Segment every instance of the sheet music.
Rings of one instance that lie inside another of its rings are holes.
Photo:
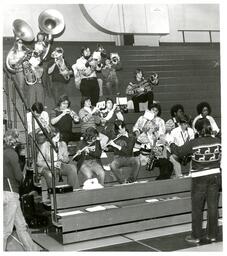
[[[79,210],[74,210],[76,211],[64,212],[58,213],[57,215],[61,217],[73,215],[85,213],[83,211]]]

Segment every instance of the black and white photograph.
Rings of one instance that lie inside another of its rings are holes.
[[[2,192],[2,252],[86,252],[98,255],[102,253],[120,253],[209,252],[220,254],[224,252],[223,192],[224,182],[224,119],[223,112],[224,96],[224,40],[223,21],[225,14],[223,1],[201,1],[197,2],[183,1],[118,1],[114,2],[76,1],[10,1],[2,3],[2,91],[1,111],[3,120],[2,129],[2,160],[3,167]]]

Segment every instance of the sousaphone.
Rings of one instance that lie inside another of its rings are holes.
[[[52,36],[54,35],[58,35],[59,34],[64,30],[65,24],[63,15],[57,10],[53,9],[48,9],[46,10],[45,10],[39,15],[38,22],[40,30],[45,33]],[[48,53],[50,48],[50,43],[43,58],[44,60]]]
[[[16,40],[19,39],[26,42],[30,42],[34,39],[34,35],[33,31],[31,27],[28,23],[21,19],[15,19],[13,23],[13,30],[15,37]],[[15,70],[11,64],[9,58],[9,56],[13,50],[13,47],[12,47],[7,55],[6,60],[6,66],[9,71],[13,73],[15,73]],[[27,50],[29,51],[28,47]]]

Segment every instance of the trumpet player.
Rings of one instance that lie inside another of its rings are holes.
[[[90,97],[92,105],[92,106],[96,106],[96,104],[99,100],[100,90],[97,78],[96,71],[98,61],[92,57],[90,49],[87,47],[83,47],[81,50],[81,56],[72,67],[73,71],[74,71],[75,83],[77,88],[80,89],[81,95],[85,97]]]
[[[104,65],[101,70],[102,75],[103,77],[104,83],[106,87],[107,93],[106,95],[110,96],[111,95],[117,95],[115,94],[119,93],[119,82],[118,78],[117,73],[116,71],[121,69],[121,65],[120,61],[121,60],[116,57],[111,58],[113,59],[107,58],[106,57],[105,61]]]
[[[67,95],[64,94],[59,97],[59,99],[58,103],[56,107],[52,112],[51,117],[51,123],[54,127],[58,129],[62,137],[62,140],[66,142],[68,144],[69,141],[79,141],[80,137],[80,133],[72,132],[72,122],[78,123],[79,121],[79,117],[76,112],[71,109],[70,107],[71,103]]]
[[[154,99],[153,91],[153,87],[157,85],[159,83],[157,74],[153,74],[149,79],[145,79],[144,76],[143,70],[139,69],[136,69],[135,72],[134,81],[129,83],[126,89],[126,94],[131,97],[132,101],[133,101],[134,107],[135,112],[139,112],[139,103],[148,101],[148,108],[150,108],[153,103],[153,97]]]

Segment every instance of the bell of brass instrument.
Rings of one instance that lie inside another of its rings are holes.
[[[50,38],[54,35],[56,35],[62,32],[65,26],[65,24],[63,16],[60,12],[54,9],[47,9],[40,13],[38,20],[39,27],[41,31],[51,36],[50,37]],[[49,43],[45,53],[43,57],[43,59],[45,59],[50,49],[50,45]]]
[[[34,34],[32,29],[28,23],[23,20],[19,19],[15,19],[13,23],[13,31],[16,39],[20,39],[23,41],[29,42],[33,40],[34,38]],[[14,49],[14,47],[12,47],[7,55],[6,60],[6,66],[9,71],[13,73],[15,73],[15,69],[10,61],[9,57]],[[27,50],[29,50],[28,48]]]
[[[13,31],[15,35],[15,37],[27,42],[31,42],[34,38],[34,35],[32,29],[29,24],[25,22],[26,21],[19,19],[15,19],[13,23]]]
[[[45,10],[40,14],[38,19],[39,27],[41,31],[47,34],[54,35],[56,35],[62,32],[65,26],[63,15],[58,11],[54,9],[49,9]]]

